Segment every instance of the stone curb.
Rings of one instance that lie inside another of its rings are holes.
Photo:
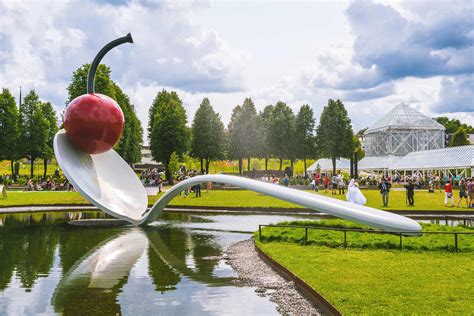
[[[343,314],[333,305],[328,301],[318,292],[293,273],[284,267],[279,263],[272,258],[261,250],[255,243],[255,249],[261,259],[274,269],[277,273],[281,275],[285,279],[293,281],[303,294],[319,307],[323,309],[324,313],[329,315],[339,316]]]

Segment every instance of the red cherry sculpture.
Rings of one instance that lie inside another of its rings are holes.
[[[119,38],[109,43],[101,49],[92,63],[88,74],[87,93],[78,97],[71,101],[67,107],[64,117],[64,127],[68,138],[77,149],[90,154],[99,154],[110,150],[119,140],[123,132],[125,125],[125,121],[123,113],[118,104],[111,98],[105,95],[94,93],[94,81],[95,73],[100,62],[104,55],[114,47],[127,42],[134,43],[130,33],[124,37]]]
[[[78,97],[71,101],[68,106],[64,116],[64,127],[69,140],[79,149],[84,152],[91,154],[97,154],[105,152],[111,149],[119,140],[123,132],[125,125],[124,115],[118,104],[108,96],[100,94],[86,94]]]

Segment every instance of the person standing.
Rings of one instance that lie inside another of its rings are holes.
[[[325,193],[329,192],[328,191],[329,181],[329,177],[328,179],[327,175],[325,175],[323,181],[324,186],[325,190]]]
[[[337,188],[338,178],[336,174],[335,173],[332,177],[331,181],[332,183],[332,195],[335,195],[336,193]]]
[[[381,182],[379,185],[379,189],[382,196],[383,206],[386,207],[388,206],[389,198],[389,193],[391,186],[391,184],[384,178],[382,178]]]
[[[338,187],[339,195],[344,195],[345,193],[345,187],[344,178],[342,174],[339,174],[338,177]]]
[[[436,175],[434,181],[434,190],[438,189],[439,192],[441,192],[440,182],[440,178],[439,175]]]
[[[469,208],[473,208],[474,206],[474,177],[471,176],[468,183],[467,184],[467,188],[468,200]]]
[[[445,185],[445,197],[444,204],[446,207],[449,199],[451,200],[451,205],[453,208],[455,204],[454,201],[452,193],[452,185],[451,181],[448,180]]]
[[[469,207],[469,198],[468,194],[467,187],[465,180],[460,180],[459,187],[459,200],[457,204],[457,207],[459,207],[463,198],[465,198],[466,202],[466,206]]]
[[[408,202],[409,206],[414,206],[414,191],[415,187],[412,180],[409,180],[408,184],[406,185],[405,185]]]
[[[163,180],[162,179],[160,174],[158,174],[156,181],[156,183],[158,187],[159,191],[158,193],[161,193],[162,191]]]
[[[194,186],[194,190],[196,198],[199,197],[201,197],[201,184],[199,183]]]
[[[283,179],[283,183],[285,187],[288,187],[289,185],[289,177],[286,173]]]
[[[189,193],[190,188],[188,186],[184,191],[184,198],[187,198]],[[189,176],[185,176],[184,179],[185,180],[189,179]]]

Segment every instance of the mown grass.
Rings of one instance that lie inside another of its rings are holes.
[[[353,232],[348,238],[349,248],[345,249],[341,245],[343,240],[341,235],[324,235],[319,231],[317,236],[313,234],[310,239],[326,240],[328,245],[318,242],[313,242],[306,246],[301,245],[301,238],[296,231],[292,233],[274,228],[265,231],[267,238],[272,235],[272,243],[265,239],[262,243],[256,239],[258,247],[278,262],[294,273],[319,292],[344,314],[392,315],[435,314],[472,315],[474,308],[474,280],[474,251],[472,238],[460,240],[461,252],[446,251],[453,244],[452,237],[435,236],[437,241],[430,237],[404,237],[404,250],[390,249],[384,247],[396,242],[391,240],[385,245],[378,235],[368,234],[357,236]],[[435,225],[423,225],[424,230],[463,230],[458,227],[454,228]],[[320,225],[347,225],[342,221],[323,221]],[[398,237],[386,236],[396,238],[398,243]]]
[[[424,234],[421,236],[403,236],[402,241],[402,246],[404,250],[417,251],[455,251],[454,235],[448,234]],[[393,234],[380,234],[353,232],[346,232],[347,247],[351,248],[372,249],[399,249],[400,245],[399,235]],[[290,242],[305,245],[305,228],[300,228],[262,227],[262,236],[255,236],[265,242]],[[307,245],[313,245],[340,248],[344,248],[344,232],[338,231],[315,229],[308,229],[308,234]],[[330,228],[370,229],[370,227],[343,220],[323,220],[319,221],[304,221],[284,222],[279,224],[285,225],[289,225]],[[448,232],[461,231],[474,232],[474,228],[466,228],[422,223],[423,232],[432,232],[437,231]],[[459,251],[467,252],[474,251],[474,235],[458,234],[458,243]]]
[[[280,208],[297,209],[301,208],[300,206],[277,199],[246,190],[213,190],[208,193],[202,189],[202,197],[196,198],[192,192],[186,199],[183,195],[177,197],[171,201],[170,205],[175,206],[217,207],[266,208]],[[438,193],[416,192],[416,203],[415,207],[406,206],[405,201],[405,191],[395,191],[391,192],[389,207],[385,208],[381,207],[381,200],[379,192],[374,190],[364,191],[368,201],[367,205],[376,208],[390,210],[401,210],[405,211],[420,210],[441,210],[452,211],[467,210],[466,207],[457,208],[443,206],[444,193]],[[76,192],[23,192],[9,191],[6,199],[0,198],[0,207],[11,206],[46,205],[75,204],[83,205],[89,203]],[[160,196],[149,196],[149,204],[153,204]],[[344,200],[345,196],[339,195],[331,195],[330,192],[327,196]]]

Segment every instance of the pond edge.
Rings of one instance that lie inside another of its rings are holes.
[[[302,294],[305,296],[318,306],[322,308],[324,312],[324,314],[338,316],[342,316],[342,313],[332,304],[326,299],[317,291],[306,283],[300,278],[272,258],[262,250],[258,246],[256,242],[254,241],[255,250],[261,259],[276,271],[280,275],[285,279],[293,281]]]

